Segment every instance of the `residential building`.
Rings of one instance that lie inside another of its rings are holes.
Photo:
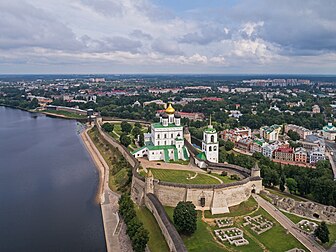
[[[312,150],[309,154],[309,163],[314,164],[315,164],[319,161],[321,160],[325,160],[325,156],[324,151],[318,148],[316,148]]]
[[[285,129],[285,133],[288,133],[288,131],[293,130],[291,131],[297,132],[300,136],[300,138],[305,139],[307,136],[312,134],[312,131],[301,126],[296,125],[292,124],[285,124],[284,129]]]
[[[264,139],[269,142],[278,141],[279,135],[281,130],[281,126],[279,125],[273,125],[271,126],[264,126],[260,128],[260,137]]]
[[[238,149],[248,152],[250,151],[250,148],[253,142],[254,141],[250,138],[249,138],[245,137],[247,138],[242,138],[238,141],[235,144]]]
[[[315,113],[320,113],[321,111],[320,112],[320,107],[317,105],[313,105],[312,108],[312,113],[317,114]]]
[[[284,148],[283,147],[276,149],[274,152],[274,158],[275,160],[284,161],[290,162],[294,160],[294,153],[292,148]]]
[[[253,141],[250,147],[250,152],[253,153],[257,152],[262,153],[263,148],[261,148],[265,145],[265,141],[262,139],[257,139],[253,140]]]
[[[273,154],[275,150],[279,148],[278,144],[276,143],[271,144],[265,143],[262,147],[262,154],[267,157],[271,159],[273,158]]]
[[[304,148],[300,147],[299,147],[295,149],[294,154],[294,161],[296,162],[303,163],[307,163],[308,154],[306,150]]]
[[[249,137],[251,137],[251,129],[248,127],[243,127],[241,128],[229,129],[221,131],[220,134],[220,138],[224,140],[225,141],[229,141],[234,142],[234,143],[238,141],[242,138]]]

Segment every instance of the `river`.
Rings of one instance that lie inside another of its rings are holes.
[[[77,125],[76,121],[52,118],[43,115],[30,113],[0,106],[0,251],[32,251],[36,252],[43,251],[106,251],[104,233],[100,206],[94,201],[98,183],[98,173],[77,132]]]

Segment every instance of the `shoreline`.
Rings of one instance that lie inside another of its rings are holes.
[[[100,204],[101,208],[103,225],[104,229],[106,246],[108,252],[122,252],[122,246],[119,240],[119,236],[121,221],[120,223],[118,212],[118,202],[120,195],[114,192],[110,189],[108,184],[109,178],[109,167],[97,148],[96,147],[88,134],[88,130],[91,128],[86,128],[80,135],[84,145],[96,167],[99,173],[99,181],[97,194],[96,199]]]

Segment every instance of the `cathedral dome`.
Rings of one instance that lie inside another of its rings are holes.
[[[168,114],[174,114],[175,112],[175,110],[172,106],[170,102],[166,110],[164,111]]]

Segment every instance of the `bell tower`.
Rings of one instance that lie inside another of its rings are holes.
[[[218,154],[219,148],[218,137],[216,129],[214,129],[211,123],[211,114],[210,116],[210,121],[208,126],[203,132],[202,151],[205,153],[206,157],[209,162],[218,163]]]

